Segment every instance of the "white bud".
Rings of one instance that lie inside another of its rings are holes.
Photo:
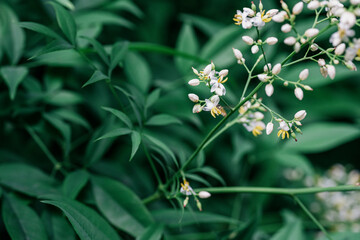
[[[315,28],[309,28],[311,29],[307,29],[305,32],[305,36],[309,38],[316,37],[314,36],[318,35],[319,31],[319,29]]]
[[[354,10],[354,14],[358,17],[360,17],[360,7],[358,7]]]
[[[292,12],[294,15],[298,15],[302,12],[303,8],[303,2],[299,2],[296,4],[295,5],[292,10]]]
[[[292,26],[291,25],[287,23],[287,24],[282,25],[281,30],[282,32],[287,33],[291,31],[292,30]]]
[[[295,96],[300,100],[304,99],[303,98],[303,92],[301,88],[297,87],[296,87],[294,91]]]
[[[209,198],[211,195],[209,192],[205,191],[200,191],[198,194],[199,197],[203,199]]]
[[[201,112],[203,108],[200,104],[196,104],[195,106],[194,104],[192,111],[193,113],[197,113]]]
[[[308,91],[313,91],[313,89],[308,85],[304,85],[303,88]]]
[[[301,48],[301,44],[298,42],[296,42],[294,48],[295,52],[299,52]]]
[[[290,37],[285,38],[284,43],[287,45],[291,46],[295,44],[296,42],[296,38],[292,36]]]
[[[307,113],[305,110],[301,110],[297,112],[294,116],[295,120],[300,121],[304,119],[306,117]]]
[[[255,42],[254,41],[250,36],[243,36],[242,39],[246,44],[251,45]]]
[[[289,85],[288,81],[286,81],[282,84],[286,87]]]
[[[278,9],[269,9],[271,10],[267,11],[266,15],[269,15],[267,16],[272,17],[276,15],[279,11]]]
[[[281,12],[277,14],[272,17],[272,20],[278,23],[284,22],[285,20],[285,15]]]
[[[268,64],[264,66],[264,68],[263,69],[265,73],[266,71],[266,73],[270,71],[272,67],[270,62],[269,64],[268,62]]]
[[[278,75],[280,73],[281,69],[281,67],[282,67],[280,63],[277,64],[273,67],[272,72],[274,75]]]
[[[320,72],[323,77],[326,78],[328,74],[327,68],[325,67],[320,67]]]
[[[187,196],[183,202],[183,207],[186,207],[189,201],[189,197],[188,198]]]
[[[353,5],[359,5],[360,4],[360,0],[350,0],[350,3]]]
[[[318,45],[314,43],[314,45],[313,43],[310,47],[311,51],[317,51],[318,49]]]
[[[302,80],[306,80],[308,78],[309,74],[309,69],[305,69],[301,71],[299,75],[299,79]]]
[[[266,95],[269,97],[271,97],[274,91],[274,88],[272,84],[270,83],[266,85],[265,88]]]
[[[212,64],[207,65],[204,69],[203,74],[206,75],[207,75],[211,72],[212,68]]]
[[[344,52],[346,47],[345,43],[342,43],[336,47],[335,50],[335,55],[342,55]]]
[[[334,66],[332,65],[327,65],[327,69],[329,77],[332,79],[334,79],[336,74],[336,70]]]
[[[318,58],[318,65],[321,66],[325,66],[326,64],[326,63],[324,59],[320,58],[319,60]]]
[[[281,6],[285,11],[289,11],[288,5],[283,1],[281,1]]]
[[[227,76],[229,71],[226,69],[224,69],[220,71],[219,74],[220,76],[225,77]]]
[[[271,133],[273,130],[274,124],[271,122],[269,122],[266,126],[266,133],[267,135],[271,134]]]
[[[188,93],[188,97],[192,102],[196,102],[195,103],[199,101],[199,97],[195,94],[191,93],[189,95]]]
[[[243,56],[240,50],[233,48],[233,52],[236,58],[241,61],[243,57]]]
[[[349,70],[353,71],[357,71],[357,69],[355,65],[352,61],[347,61],[346,63],[345,61],[345,65]]]
[[[254,54],[255,54],[259,51],[259,47],[257,45],[253,45],[251,48],[251,52]]]
[[[270,77],[268,76],[266,75],[268,74],[258,74],[258,79],[263,82],[267,82],[268,81]]]
[[[255,112],[254,114],[254,118],[257,120],[262,120],[264,118],[264,114],[260,112]]]
[[[301,37],[300,41],[302,44],[306,43],[306,39],[302,37]]]
[[[334,62],[333,60],[334,64],[336,64],[336,65],[340,63],[339,60],[335,59],[334,58]]]
[[[189,81],[188,84],[192,86],[196,86],[200,84],[200,83],[199,79],[193,79]]]
[[[276,44],[278,41],[279,40],[275,37],[270,37],[265,40],[267,44],[272,45]]]
[[[320,2],[316,0],[313,0],[315,1],[310,1],[312,2],[308,3],[307,8],[311,10],[315,10],[319,8],[320,6]]]
[[[193,72],[197,75],[199,75],[198,70],[196,70],[196,69],[192,67]]]

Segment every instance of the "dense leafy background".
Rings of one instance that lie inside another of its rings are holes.
[[[185,83],[193,77],[191,66],[199,68],[213,60],[217,67],[230,69],[227,98],[233,105],[237,102],[246,79],[243,69],[235,64],[231,48],[236,47],[249,54],[241,40],[244,30],[233,25],[232,17],[236,10],[249,5],[248,1],[179,1],[157,0],[150,1],[110,0],[45,1],[3,0],[0,4],[0,137],[0,188],[1,206],[0,239],[162,239],[311,239],[318,230],[290,198],[276,196],[243,194],[217,195],[202,201],[204,212],[198,212],[192,201],[183,213],[176,200],[161,200],[145,205],[140,200],[156,192],[157,183],[146,157],[148,153],[154,160],[162,181],[170,177],[192,152],[210,129],[219,121],[208,114],[191,114],[192,105],[187,98],[187,93],[194,90]],[[276,84],[274,97],[266,98],[263,89],[259,94],[268,105],[290,118],[297,110],[306,109],[309,115],[303,122],[303,134],[296,143],[291,140],[280,142],[275,135],[254,137],[240,126],[235,126],[206,148],[192,165],[186,176],[193,187],[220,186],[259,186],[290,187],[292,183],[284,181],[283,172],[284,168],[297,168],[307,175],[313,175],[338,162],[359,169],[360,119],[360,88],[359,73],[339,68],[336,80],[322,79],[317,66],[304,64],[288,70],[287,77],[296,76],[304,67],[309,67],[311,74],[308,83],[316,90],[306,93],[303,102],[297,101],[291,90]],[[270,62],[276,62],[291,50],[279,43],[277,47],[267,49]],[[265,29],[264,36],[279,35],[280,24],[270,23],[271,27]],[[263,1],[267,9],[280,7],[278,1]],[[306,15],[297,25],[305,29],[308,22]],[[305,204],[313,200],[312,196],[304,196]],[[335,239],[349,239],[344,232]],[[251,62],[251,55],[245,55]]]

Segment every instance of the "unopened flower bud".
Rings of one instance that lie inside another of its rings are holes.
[[[310,47],[311,51],[317,51],[318,49],[318,45],[314,43],[314,45],[313,43]]]
[[[333,62],[335,63],[333,64],[337,64],[335,65],[339,64],[339,60],[335,59]]]
[[[290,37],[285,38],[284,43],[287,45],[291,46],[295,44],[296,42],[296,38],[292,36]]]
[[[301,71],[299,75],[299,79],[302,80],[302,81],[307,79],[309,75],[309,69],[305,69]]]
[[[201,112],[203,108],[200,104],[196,104],[196,106],[195,104],[192,110],[193,113],[197,113]]]
[[[334,66],[332,65],[327,65],[327,70],[328,74],[331,79],[334,79],[336,74],[336,70]]]
[[[263,10],[263,5],[261,1],[262,0],[260,0],[259,5],[259,9],[261,13]]]
[[[295,4],[292,10],[292,12],[294,15],[298,15],[302,12],[303,8],[303,2],[297,2],[299,3]]]
[[[313,0],[315,1],[310,1],[312,2],[308,3],[307,8],[311,10],[315,10],[319,8],[320,6],[320,2],[317,0]]]
[[[254,54],[255,54],[259,51],[259,47],[257,45],[253,45],[251,48],[251,52]]]
[[[269,64],[268,62],[267,66],[266,64],[263,69],[264,69],[264,73],[265,71],[266,73],[270,71],[272,67],[270,62]]]
[[[289,85],[288,81],[286,81],[282,84],[286,87]]]
[[[197,199],[196,198],[196,202],[197,208],[200,210],[198,211],[202,211],[202,206],[199,200]]]
[[[199,79],[193,79],[189,81],[188,84],[192,86],[196,86],[200,84],[200,83]]]
[[[345,43],[342,43],[336,47],[335,51],[335,55],[342,55],[344,52],[346,48],[346,47]]]
[[[291,25],[287,23],[287,24],[282,25],[281,30],[282,32],[287,33],[291,31],[292,30],[292,26]]]
[[[308,85],[304,85],[303,88],[308,91],[313,91],[313,89]]]
[[[288,5],[282,0],[279,2],[281,2],[281,6],[285,11],[289,11]]]
[[[183,207],[186,207],[189,201],[189,197],[188,198],[187,196],[183,202]]]
[[[188,93],[188,97],[192,102],[196,102],[195,103],[199,101],[199,97],[195,94],[191,93],[189,95]]]
[[[295,96],[300,100],[304,99],[303,98],[303,92],[301,88],[297,87],[296,87],[294,91]]]
[[[266,133],[267,135],[271,134],[271,133],[273,130],[274,124],[271,122],[269,122],[266,126]]]
[[[240,50],[233,48],[233,52],[235,56],[238,60],[242,60],[243,56]]]
[[[212,68],[212,64],[207,65],[204,69],[203,74],[206,75],[207,75],[211,72]]]
[[[214,65],[213,61],[211,61],[211,70],[214,70],[215,68],[215,63]]]
[[[301,48],[301,44],[298,42],[296,42],[294,48],[295,52],[299,52]]]
[[[197,75],[199,75],[198,70],[196,70],[196,69],[192,67],[193,72]]]
[[[295,141],[297,141],[296,134],[293,132],[291,132],[291,136],[294,140],[295,138]]]
[[[281,69],[281,67],[282,67],[280,63],[279,63],[275,65],[272,70],[272,74],[277,75],[280,73]]]
[[[323,77],[326,78],[328,74],[328,71],[326,67],[320,67],[320,72]]]
[[[246,44],[251,45],[255,42],[254,41],[250,36],[243,36],[242,39]]]
[[[280,12],[281,13],[279,13],[275,15],[274,15],[272,19],[274,22],[281,23],[285,21],[285,15]]]
[[[318,65],[321,66],[325,66],[326,63],[324,59],[320,58],[319,60],[318,58]]]
[[[269,97],[271,97],[274,91],[274,88],[272,84],[270,83],[266,85],[265,88],[266,95]]]
[[[279,40],[275,37],[270,37],[265,40],[267,44],[272,45],[276,44],[278,41]]]
[[[255,13],[256,11],[256,6],[252,0],[251,4],[252,2],[251,7],[251,8]]]
[[[200,191],[198,194],[199,197],[203,199],[209,198],[211,195],[209,192],[205,191]]]
[[[356,71],[357,69],[355,65],[352,61],[348,61],[344,63],[346,64],[345,65],[348,69],[352,71]]]
[[[268,10],[266,14],[270,17],[272,17],[276,15],[279,11],[278,9],[270,9],[269,12]]]
[[[318,35],[319,31],[319,29],[315,28],[309,28],[311,29],[307,29],[305,32],[305,36],[309,38],[316,37],[314,36]]]
[[[220,71],[219,74],[220,76],[225,77],[227,76],[229,71],[227,70],[229,69],[224,69]]]
[[[300,128],[296,128],[296,132],[302,134],[302,132]]]
[[[270,77],[266,74],[258,74],[258,79],[263,82],[267,82],[268,81]]]
[[[294,116],[295,120],[300,121],[301,121],[306,117],[307,113],[305,110],[301,110],[297,112]]]

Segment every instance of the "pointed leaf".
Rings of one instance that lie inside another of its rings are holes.
[[[108,79],[110,78],[104,74],[100,71],[99,70],[95,70],[93,74],[89,80],[82,86],[82,88],[94,83],[96,83],[96,82]]]
[[[37,65],[60,66],[66,66],[70,67],[81,66],[87,66],[87,64],[84,60],[80,55],[80,54],[73,49],[67,49],[63,50],[58,50],[51,52],[43,54],[42,55],[35,58],[36,62],[32,63],[36,66]]]
[[[126,55],[125,62],[125,72],[129,81],[139,88],[141,90],[144,92],[147,92],[150,86],[152,75],[150,67],[144,58],[140,55],[136,53],[132,52],[128,52]]]
[[[96,141],[97,141],[108,138],[116,137],[129,134],[132,132],[130,129],[126,128],[120,128],[112,130],[100,137],[95,140]]]
[[[114,115],[124,123],[130,128],[134,127],[133,126],[132,122],[131,121],[128,117],[127,115],[120,111],[112,108],[107,107],[103,107],[101,108],[113,114]]]
[[[109,72],[111,73],[116,66],[118,65],[120,61],[122,61],[126,54],[128,50],[129,44],[128,42],[120,42],[113,45],[111,53],[111,59],[110,63]]]
[[[28,69],[24,67],[19,67],[8,66],[0,68],[0,72],[3,78],[9,89],[9,94],[12,101],[15,97],[17,89],[20,83],[24,80],[28,73]]]
[[[69,220],[81,240],[91,240],[95,239],[110,240],[119,240],[120,238],[115,231],[97,212],[83,204],[74,200],[63,198],[58,197],[51,200],[41,201],[44,203],[52,205],[62,210]]]
[[[129,1],[125,1],[119,0],[121,1],[115,1],[105,6],[105,9],[114,11],[112,10],[116,9],[117,10],[125,10],[133,14],[139,18],[142,18],[144,14],[143,13],[133,2]]]
[[[70,10],[74,10],[75,8],[72,2],[68,0],[54,0],[57,2]]]
[[[108,11],[93,10],[91,11],[84,11],[76,16],[76,22],[80,25],[98,24],[105,25],[116,25],[130,29],[134,28],[134,24],[129,21],[126,19],[118,15]]]
[[[0,184],[33,197],[39,197],[45,194],[58,193],[56,181],[51,178],[47,175],[42,172],[38,169],[31,166],[25,164],[15,163],[0,164]]]
[[[151,92],[148,96],[146,100],[145,108],[149,108],[150,107],[159,99],[161,90],[159,89],[155,89],[155,90]]]
[[[54,52],[64,50],[72,49],[74,47],[64,40],[55,40],[51,42],[44,47],[42,48],[32,56],[28,59],[30,60],[34,59],[40,56],[45,54]]]
[[[174,154],[170,148],[165,144],[159,140],[147,134],[148,135],[145,135],[148,140],[157,147],[159,148],[167,154],[168,154],[175,164],[177,167],[178,165],[178,163]]]
[[[59,108],[51,112],[51,114],[55,115],[64,120],[80,125],[87,129],[91,129],[91,127],[88,121],[82,116],[73,110],[63,108]]]
[[[89,174],[84,170],[77,170],[67,175],[63,183],[62,189],[65,196],[71,198],[71,199],[75,199],[76,197],[86,184],[87,183],[89,178]]]
[[[43,222],[48,235],[49,236],[51,236],[51,240],[76,240],[76,234],[69,222],[68,222],[66,218],[61,212],[57,212],[45,210],[42,214],[41,218]]]
[[[177,118],[167,114],[160,114],[152,117],[146,122],[146,125],[157,126],[167,125],[172,124],[182,124],[180,120],[177,119]]]
[[[55,11],[58,24],[60,28],[71,43],[75,46],[76,42],[76,36],[77,30],[75,21],[73,17],[70,13],[70,12],[66,10],[60,5],[54,2],[49,2],[53,7]]]
[[[96,204],[99,209],[114,226],[134,236],[140,236],[145,230],[145,226],[147,226],[153,222],[152,217],[137,195],[124,185],[117,181],[108,178],[92,177],[93,188]]]
[[[50,37],[57,39],[62,40],[62,37],[51,29],[44,25],[38,23],[32,22],[20,22],[19,25],[20,27],[28,29],[44,35]]]
[[[135,240],[160,240],[163,234],[164,230],[164,226],[160,224],[154,224],[146,228],[146,229],[144,233]]]
[[[13,240],[29,240],[27,239],[36,240],[46,240],[47,237],[44,226],[40,219],[34,210],[12,195],[6,195],[2,207],[2,214],[5,226],[9,234]]]
[[[131,155],[129,160],[130,162],[136,153],[138,149],[141,142],[141,135],[140,133],[136,131],[132,131],[131,135],[132,147]]]
[[[108,55],[105,50],[104,48],[96,39],[85,36],[80,36],[83,38],[87,39],[91,44],[94,48],[97,53],[106,64],[109,65],[109,62]]]
[[[185,23],[182,27],[180,31],[178,39],[177,38],[176,48],[178,51],[187,53],[192,54],[197,54],[198,50],[198,44],[196,36],[194,31],[191,25],[187,23]],[[180,57],[176,57],[175,60],[176,65],[179,70],[183,73],[187,73],[187,72],[191,71],[191,66],[193,61]]]

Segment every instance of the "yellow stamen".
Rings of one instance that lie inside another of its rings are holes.
[[[346,31],[343,29],[339,28],[339,30],[338,30],[340,38],[343,39],[345,37]]]
[[[359,56],[360,58],[360,47],[357,51],[357,56]]]
[[[280,135],[282,139],[289,138],[289,134],[288,131],[286,131],[282,129],[280,131],[279,129],[277,136],[280,137]]]
[[[225,79],[220,82],[220,83],[224,83],[227,82],[228,78]]]
[[[241,106],[239,110],[239,113],[243,115],[247,110],[242,106]]]
[[[252,130],[252,134],[256,137],[259,135],[263,134],[262,133],[263,128],[261,126],[257,126]]]
[[[261,17],[262,21],[266,22],[264,23],[270,22],[272,18],[268,16],[270,15],[266,14],[265,15],[265,10],[263,10],[261,14]]]
[[[211,110],[211,114],[215,119],[216,117],[216,116],[220,115],[222,113],[220,109],[219,110],[216,106],[212,108]]]

